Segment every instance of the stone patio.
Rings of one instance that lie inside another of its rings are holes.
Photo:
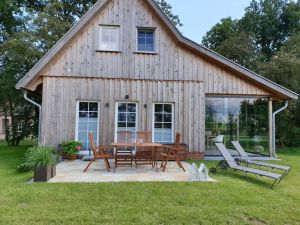
[[[159,168],[158,173],[154,167],[153,169],[150,165],[138,165],[137,167],[133,166],[134,167],[126,166],[118,167],[114,174],[114,170],[112,167],[111,172],[107,172],[105,168],[103,160],[99,160],[93,163],[85,174],[83,171],[84,169],[88,163],[88,162],[80,160],[70,161],[65,160],[57,165],[57,172],[56,177],[52,178],[49,182],[55,183],[64,182],[62,183],[71,182],[186,182],[190,181],[190,164],[185,162],[181,162],[186,170],[186,172],[182,171],[175,162],[169,162],[165,172],[162,172]],[[215,182],[215,179],[211,179],[207,182]],[[113,166],[114,162],[109,163]],[[157,163],[160,165],[160,162]]]

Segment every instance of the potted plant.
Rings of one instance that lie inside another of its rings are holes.
[[[33,147],[28,150],[27,154],[26,162],[31,165],[34,169],[34,182],[46,182],[56,175],[56,162],[55,158],[54,149],[45,147]]]
[[[76,141],[68,141],[64,143],[63,142],[62,148],[63,146],[63,152],[66,157],[71,160],[75,160],[77,156],[77,154],[80,150],[82,146],[82,144],[80,142]]]

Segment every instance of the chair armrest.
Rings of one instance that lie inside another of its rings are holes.
[[[168,154],[171,153],[175,154],[180,150],[178,149],[170,146],[164,145],[162,146],[166,149],[166,153]]]

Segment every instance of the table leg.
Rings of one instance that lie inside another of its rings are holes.
[[[157,160],[158,162],[158,154],[157,147],[155,147],[155,160],[156,168],[156,172],[158,172],[158,165],[157,167],[158,163]]]
[[[155,152],[154,147],[151,147],[151,155],[152,153],[151,158],[151,162],[152,168],[155,168]]]

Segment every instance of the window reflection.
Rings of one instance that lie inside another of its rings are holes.
[[[240,142],[247,151],[255,153],[268,153],[268,114],[267,99],[259,98],[249,98],[227,97],[207,97],[206,100],[206,145],[207,155],[212,155],[219,154],[214,145],[217,142],[223,142],[228,148],[232,148],[231,141],[235,140],[239,140]]]

